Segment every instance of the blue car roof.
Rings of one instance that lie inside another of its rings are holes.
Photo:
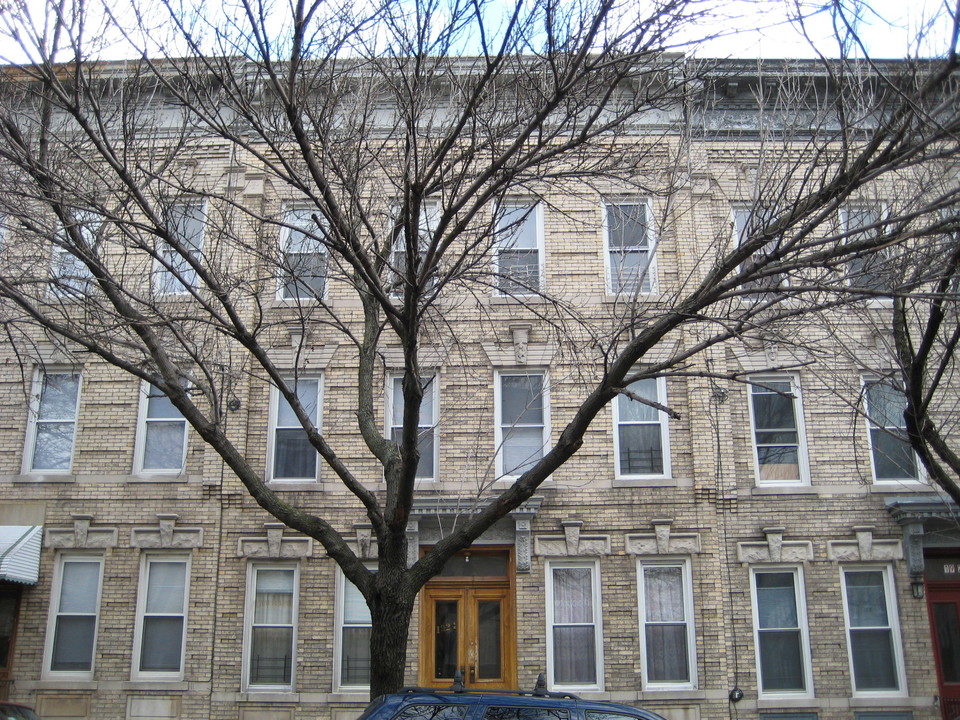
[[[424,689],[387,695],[373,701],[360,717],[360,720],[375,715],[380,716],[376,720],[390,720],[402,707],[414,704],[453,704],[457,705],[500,704],[517,707],[577,708],[602,712],[619,712],[647,720],[663,720],[662,716],[647,710],[623,704],[601,701],[589,700],[572,696],[563,697],[505,693],[494,691],[486,692],[475,690],[463,693],[440,689],[435,692]]]

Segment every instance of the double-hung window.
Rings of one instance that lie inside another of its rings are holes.
[[[137,472],[164,474],[179,474],[183,468],[186,445],[186,420],[165,394],[151,384],[144,382],[140,408],[140,423],[138,431],[136,456],[137,460]]]
[[[602,690],[602,651],[599,570],[595,562],[577,562],[560,561],[547,564],[547,641],[549,673],[552,687]]]
[[[206,219],[205,209],[202,202],[186,202],[173,204],[167,212],[166,225],[174,244],[163,242],[157,249],[158,258],[153,280],[155,293],[159,295],[182,294],[195,287],[197,276],[194,264],[200,260],[203,249]]]
[[[338,569],[338,594],[339,598],[337,622],[338,628],[337,638],[338,648],[338,687],[345,690],[364,690],[370,687],[370,642],[372,623],[368,606],[360,591]]]
[[[69,472],[71,468],[77,423],[80,388],[80,373],[48,371],[39,373],[30,414],[30,424],[28,432],[28,470],[35,472]]]
[[[906,403],[903,393],[888,382],[876,379],[866,379],[864,384],[869,436],[874,480],[878,482],[893,482],[916,481],[921,479],[917,458],[908,440],[904,415]]]
[[[311,443],[305,430],[289,402],[274,388],[272,392],[273,401],[271,411],[272,427],[270,435],[271,473],[271,480],[288,481],[304,480],[313,481],[317,480],[319,455]],[[321,378],[300,377],[295,380],[288,380],[288,385],[293,387],[300,404],[315,426],[319,429],[319,416],[322,399]]]
[[[287,210],[284,214],[280,238],[281,249],[279,298],[287,300],[296,299],[323,299],[326,282],[326,254],[324,246],[316,239],[320,231],[313,219],[314,212],[306,208],[293,208]]]
[[[408,265],[407,243],[404,231],[398,232],[393,241],[393,250],[391,259],[393,282],[394,287],[393,294],[397,296],[402,295],[402,286],[409,280],[413,279],[410,273],[419,274],[420,270],[420,264],[424,259],[424,255],[433,240],[433,236],[437,228],[440,215],[440,203],[435,200],[423,200],[417,222],[417,255],[413,260],[412,272]],[[428,285],[433,283],[432,278]]]
[[[644,201],[635,202],[621,201],[605,204],[604,209],[604,231],[607,256],[609,290],[614,294],[632,295],[653,292],[655,285],[655,267],[654,258],[655,242],[650,205]]]
[[[693,624],[693,606],[688,560],[659,561],[641,561],[638,566],[639,588],[639,615],[642,625],[640,639],[645,689],[693,688],[696,682],[695,643]]]
[[[847,266],[849,285],[854,288],[879,293],[888,292],[891,288],[891,279],[887,265],[889,258],[889,250],[875,247],[874,240],[882,230],[883,212],[879,205],[849,205],[840,209],[841,230],[847,244],[854,245],[865,245],[862,249],[855,251]]]
[[[751,376],[749,387],[754,456],[758,485],[785,485],[809,483],[803,424],[803,416],[798,379],[789,375]]]
[[[102,577],[103,557],[94,555],[61,555],[58,560],[57,570],[51,595],[51,626],[48,632],[46,648],[50,673],[72,673],[71,677],[92,678],[93,673]]]
[[[669,475],[669,454],[667,414],[656,407],[624,394],[620,394],[613,405],[615,432],[614,442],[617,461],[617,474],[619,478],[664,477]],[[627,388],[633,395],[666,406],[666,381],[662,378],[648,378],[631,383]]]
[[[903,667],[890,571],[889,566],[877,567],[842,567],[844,601],[848,648],[854,693],[898,693],[904,688]]]
[[[68,236],[66,228],[59,230],[57,239],[54,244],[51,262],[51,288],[54,294],[60,297],[75,297],[88,295],[93,275],[88,267],[77,254],[67,248],[76,248],[76,243]],[[96,249],[102,220],[100,216],[88,211],[78,211],[75,216],[75,227],[86,252],[91,252]]]
[[[296,622],[298,614],[298,569],[296,565],[268,564],[251,564],[248,579],[247,601],[246,605],[244,674],[246,688],[260,690],[291,691],[294,683],[294,653],[296,642]]]
[[[543,272],[542,250],[543,246],[543,214],[541,205],[514,201],[505,203],[500,207],[496,225],[497,231],[494,268],[497,292],[501,295],[526,295],[540,291]]]
[[[752,573],[752,585],[754,609],[754,633],[761,695],[812,695],[809,643],[807,635],[806,616],[801,574],[799,568],[779,568],[775,569],[754,569]]]
[[[783,286],[787,284],[786,276],[782,273],[771,274],[764,272],[764,268],[769,258],[777,249],[778,240],[771,240],[752,254],[750,258],[742,262],[739,268],[740,272],[747,272],[756,271],[760,275],[743,283],[743,289],[749,291],[748,298],[755,299],[763,293]],[[737,247],[749,242],[754,221],[754,210],[749,207],[739,206],[732,209],[734,237]]]
[[[496,410],[498,421],[496,425],[497,435],[497,477],[510,477],[519,476],[541,459],[549,434],[549,403],[545,385],[546,375],[541,372],[502,372],[497,374],[497,397]]]
[[[145,555],[142,564],[134,657],[134,676],[143,679],[166,679],[174,680],[182,678],[189,578],[189,561],[187,557]]]
[[[418,424],[418,447],[420,455],[416,475],[416,479],[429,480],[436,479],[438,447],[437,434],[438,398],[438,375],[432,374],[421,378],[423,393]],[[398,444],[401,440],[404,406],[402,377],[391,377],[388,393],[388,415],[390,419],[390,436]]]

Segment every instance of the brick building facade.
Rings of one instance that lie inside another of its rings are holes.
[[[634,391],[669,408],[675,416],[621,396],[591,427],[581,450],[522,506],[500,522],[422,591],[409,638],[407,680],[412,684],[447,684],[451,667],[464,666],[470,684],[529,688],[544,671],[552,688],[644,706],[674,720],[935,720],[948,688],[933,669],[956,673],[946,647],[937,666],[933,633],[956,641],[960,542],[949,505],[924,481],[918,464],[896,435],[896,401],[865,369],[885,366],[874,332],[890,309],[881,302],[795,323],[776,337],[746,332],[691,359],[691,374],[641,381]],[[10,539],[0,561],[16,560],[37,573],[35,579],[4,568],[3,598],[9,639],[8,695],[35,705],[45,720],[81,718],[263,720],[354,717],[366,701],[364,642],[369,622],[358,596],[319,544],[275,522],[165,399],[134,378],[40,337],[17,355],[5,346],[0,366],[1,522]],[[663,157],[682,156],[689,174],[669,189],[651,175],[649,195],[608,184],[514,198],[506,210],[521,213],[517,242],[496,252],[493,262],[523,269],[523,283],[536,283],[596,322],[629,311],[652,312],[705,266],[718,238],[734,242],[763,144],[751,133],[684,134],[672,120],[650,130]],[[408,538],[412,561],[526,461],[526,453],[555,437],[597,369],[583,365],[573,337],[556,333],[550,305],[494,282],[484,293],[454,295],[442,308],[455,340],[427,335],[421,363],[431,380],[421,420],[427,440]],[[262,279],[263,319],[273,326],[273,362],[300,375],[298,387],[321,429],[369,487],[382,491],[381,468],[364,453],[355,428],[356,352],[322,324],[305,325],[300,288],[248,258],[234,259]],[[325,517],[373,564],[377,549],[362,509],[327,468],[303,452],[286,407],[266,381],[243,373],[227,401],[228,434],[286,498]],[[222,147],[200,144],[198,168],[220,194],[298,223],[288,196],[264,181],[253,158],[229,158]],[[378,412],[386,435],[395,423],[397,348],[384,348]],[[353,304],[347,283],[311,274],[329,303],[349,316]],[[722,125],[744,109],[750,88],[735,89],[710,117]],[[700,339],[693,325],[645,357],[650,363]],[[264,241],[290,248],[292,229],[267,228]],[[198,201],[179,216],[197,219],[200,236],[211,211]],[[872,207],[868,198],[841,211],[838,224]],[[4,247],[16,246],[17,228],[7,227]],[[863,394],[875,423],[857,414]],[[630,282],[638,292],[628,304],[622,294]]]

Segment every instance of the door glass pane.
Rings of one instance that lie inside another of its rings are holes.
[[[960,624],[958,620],[957,605],[953,603],[933,603],[933,610],[939,650],[939,656],[943,679],[944,683],[960,683]]]
[[[453,677],[457,668],[458,628],[458,600],[436,601],[435,606],[435,651],[434,674],[435,679],[444,679]]]
[[[478,601],[478,665],[479,679],[499,679],[502,673],[501,666],[501,605],[500,600]]]

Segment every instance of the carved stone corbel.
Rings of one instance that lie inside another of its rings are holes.
[[[673,519],[653,519],[651,523],[655,532],[642,534],[638,533],[627,534],[625,539],[626,553],[634,555],[692,555],[700,552],[700,537],[698,533],[676,533],[672,532]]]
[[[312,538],[301,536],[283,536],[286,526],[281,523],[264,523],[265,535],[254,537],[241,537],[238,541],[238,555],[242,557],[255,558],[290,559],[297,559],[308,557],[312,554],[313,544]]]
[[[854,526],[852,530],[855,537],[827,541],[827,558],[836,562],[864,562],[875,561],[882,562],[903,559],[903,549],[899,540],[893,539],[878,539],[873,535],[874,526]]]
[[[142,527],[134,528],[131,532],[131,546],[142,548],[168,548],[185,549],[201,547],[203,542],[203,533],[202,528],[192,528],[176,527],[176,522],[179,516],[175,514],[157,514],[158,526]]]
[[[598,556],[609,555],[611,551],[611,540],[609,535],[584,535],[581,531],[583,522],[579,520],[569,520],[560,522],[564,535],[545,535],[537,536],[534,540],[534,547],[536,555],[561,557],[568,556]]]
[[[73,514],[73,526],[69,528],[47,528],[45,542],[46,546],[55,548],[100,549],[116,547],[118,543],[118,528],[91,526],[94,515],[84,514]]]
[[[758,542],[741,542],[737,544],[739,562],[751,564],[756,563],[792,563],[809,562],[813,560],[813,547],[811,541],[784,541],[784,527],[769,527],[761,529],[766,537],[766,541]]]

